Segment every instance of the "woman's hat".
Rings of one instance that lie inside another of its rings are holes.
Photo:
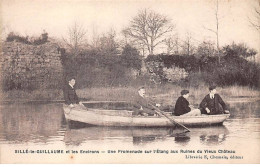
[[[185,95],[189,93],[189,90],[182,90],[181,93],[181,95]]]

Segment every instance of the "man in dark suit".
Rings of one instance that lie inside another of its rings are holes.
[[[187,99],[188,99],[189,95],[189,91],[187,90],[183,90],[181,91],[181,95],[177,100],[175,106],[174,112],[173,115],[178,116],[196,116],[201,115],[201,111],[198,109],[193,109],[193,108],[189,103]]]
[[[134,96],[131,102],[132,104],[133,115],[152,116],[157,112],[154,111],[154,107],[152,105],[159,107],[161,105],[157,104],[153,104],[145,95],[145,89],[144,87],[140,87],[136,96]]]
[[[71,107],[84,106],[79,100],[79,99],[77,95],[74,87],[76,82],[75,79],[76,78],[70,78],[69,77],[67,85],[66,83],[63,90],[63,92],[65,103],[65,104],[69,105]]]
[[[200,104],[200,108],[202,112],[202,114],[206,114],[213,115],[229,113],[229,111],[226,111],[226,105],[224,101],[222,99],[219,94],[216,94],[216,86],[210,86],[209,89],[209,94],[205,96],[205,97]]]

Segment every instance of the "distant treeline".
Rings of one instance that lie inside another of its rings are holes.
[[[62,62],[64,69],[64,79],[76,76],[77,82],[78,87],[82,88],[85,87],[98,87],[103,86],[101,87],[124,86],[131,84],[129,83],[135,84],[135,82],[139,82],[135,77],[134,73],[139,73],[142,65],[142,58],[137,50],[129,45],[125,45],[121,54],[113,53],[107,54],[101,50],[95,49],[91,49],[83,51],[76,56],[69,53],[64,53],[62,56]]]
[[[197,57],[193,55],[167,55],[163,54],[157,55],[150,55],[145,61],[156,61],[163,62],[166,68],[170,68],[175,66],[177,67],[184,68],[190,74],[185,81],[190,83],[192,86],[192,82],[199,83],[197,80],[201,80],[201,83],[205,82],[207,84],[215,84],[223,86],[232,85],[238,85],[255,87],[259,87],[260,81],[260,69],[259,64],[253,63],[255,62],[250,62],[243,58],[236,55],[230,54],[229,53],[220,58],[220,64],[217,57],[208,57],[204,56],[200,57]]]
[[[248,61],[248,58],[254,58],[256,51],[243,44],[234,44],[223,46],[219,52],[206,42],[201,43],[193,54],[189,55],[180,53],[174,54],[166,54],[150,55],[145,59],[136,48],[131,45],[127,44],[123,47],[119,46],[119,42],[115,40],[115,35],[108,35],[100,38],[100,41],[96,47],[78,48],[70,49],[62,51],[61,61],[64,69],[64,80],[72,76],[76,77],[78,86],[79,88],[90,87],[106,87],[129,86],[154,84],[150,77],[155,74],[160,81],[156,83],[163,83],[172,82],[165,76],[165,68],[169,69],[177,67],[180,69],[184,69],[189,75],[184,79],[177,78],[174,82],[177,84],[187,84],[191,86],[196,86],[199,84],[211,84],[213,83],[221,86],[232,85],[238,85],[254,87],[260,87],[260,68],[259,64],[253,61]],[[14,41],[36,45],[42,44],[48,41],[48,33],[42,33],[40,37],[35,39],[30,39],[11,32],[6,39],[7,42]],[[142,70],[149,66],[149,62],[157,62],[160,66],[155,65],[156,70],[146,72]],[[176,70],[169,74],[175,77]]]
[[[137,50],[129,45],[126,45],[121,53],[117,54],[108,54],[96,49],[90,49],[80,53],[78,56],[74,57],[68,53],[66,53],[62,56],[62,60],[65,72],[65,78],[71,76],[77,76],[78,84],[79,87],[96,87],[101,86],[105,87],[115,86],[143,85],[146,84],[151,84],[149,73],[141,73],[142,63],[142,59],[147,65],[147,62],[159,62],[164,65],[154,73],[159,76],[163,74],[162,67],[170,68],[177,67],[185,69],[189,74],[187,78],[179,82],[178,84],[188,84],[191,86],[198,83],[215,84],[222,86],[233,85],[238,85],[255,87],[259,87],[260,79],[259,75],[260,71],[259,64],[249,61],[243,56],[228,46],[224,47],[221,52],[220,62],[218,56],[196,55],[168,55],[166,54],[150,55],[145,59],[143,59]],[[161,77],[163,83],[167,82],[167,80]]]

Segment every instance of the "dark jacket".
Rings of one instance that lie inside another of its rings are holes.
[[[206,110],[204,109],[207,108],[210,110],[209,116],[210,115],[212,115],[223,114],[226,109],[226,105],[220,96],[221,95],[215,94],[213,99],[211,99],[209,94],[205,96],[205,97],[200,104],[200,107],[202,114],[207,114]]]
[[[65,103],[66,104],[68,105],[73,104],[79,104],[79,99],[74,88],[73,88],[68,84],[67,83],[64,87],[63,92]]]
[[[156,104],[154,104],[150,101],[149,100],[148,98],[145,98],[141,96],[138,93],[136,96],[132,97],[131,103],[132,107],[132,109],[137,116],[138,114],[143,113],[153,114],[156,112],[152,109],[155,109],[151,106]],[[139,110],[142,108],[144,110]]]
[[[179,116],[187,113],[191,111],[191,108],[189,106],[189,102],[182,96],[180,96],[177,100],[175,106],[174,113],[172,113],[176,116]]]

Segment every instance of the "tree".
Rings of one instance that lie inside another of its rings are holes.
[[[197,53],[195,53],[199,56],[206,57],[212,57],[216,55],[216,51],[217,52],[213,42],[209,41],[204,41],[200,44],[199,45],[197,51]]]
[[[119,53],[119,43],[116,39],[116,34],[115,30],[111,29],[108,32],[104,33],[101,35],[94,34],[93,37],[92,41],[91,48],[97,51],[103,55],[105,56],[114,55],[118,55]]]
[[[192,43],[192,37],[191,33],[187,33],[186,35],[186,39],[183,41],[182,50],[183,54],[190,55],[194,54],[195,48],[195,47]]]
[[[127,67],[132,69],[139,70],[141,69],[142,63],[140,54],[138,50],[137,49],[133,47],[128,44],[123,48],[121,59],[122,59],[122,64]]]
[[[228,45],[223,47],[222,51],[224,54],[224,55],[228,56],[232,56],[243,57],[245,59],[251,57],[256,57],[254,56],[258,53],[257,52],[255,49],[251,48],[250,48],[245,44],[243,43],[235,44],[233,41],[232,45]]]
[[[219,43],[219,2],[220,1],[216,0],[216,5],[215,14],[216,24],[216,28],[214,29],[212,29],[204,27],[206,29],[212,32],[216,35],[217,49],[218,62],[220,63],[220,57],[219,50],[220,52]]]
[[[258,3],[257,7],[254,8],[254,18],[248,18],[250,23],[254,28],[260,32],[260,1],[258,1]]]
[[[98,49],[103,53],[106,55],[115,55],[119,54],[118,47],[119,49],[119,44],[117,42],[115,38],[116,38],[116,33],[112,28],[110,31],[105,34],[103,34],[103,36],[99,38],[99,44]]]
[[[167,54],[179,54],[180,41],[178,35],[179,34],[175,34],[175,35],[170,37],[165,40],[165,43],[167,47]]]
[[[82,25],[77,22],[74,22],[74,24],[68,28],[68,38],[63,38],[63,39],[65,43],[69,48],[74,56],[77,56],[79,53],[81,48],[86,42],[86,35],[87,31]]]
[[[125,34],[132,38],[134,42],[143,44],[147,49],[150,55],[154,53],[154,49],[160,44],[164,42],[165,38],[164,37],[173,30],[174,26],[171,24],[171,20],[169,18],[154,11],[146,9],[142,10],[140,10],[137,15],[130,22],[130,24],[127,28],[123,30],[123,34]]]

